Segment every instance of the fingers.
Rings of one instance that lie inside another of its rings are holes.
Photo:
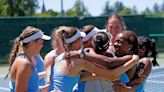
[[[145,75],[144,74],[144,70],[142,69],[141,68],[138,72],[138,76],[141,77],[145,78],[147,76]]]

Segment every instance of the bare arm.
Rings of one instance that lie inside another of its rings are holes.
[[[118,78],[121,74],[129,69],[138,62],[137,59],[138,61],[138,56],[133,56],[133,59],[130,60],[123,65],[113,69],[107,69],[103,67],[96,65],[92,63],[88,62],[83,63],[83,67],[84,65],[83,69],[87,70],[86,71],[94,73],[98,75],[99,76],[101,76],[106,79],[110,80],[114,80],[118,79]]]
[[[140,62],[141,62],[145,64],[144,68],[143,69],[143,75],[145,76],[136,77],[132,80],[126,85],[119,85],[115,86],[115,88],[116,92],[118,91],[116,90],[120,90],[117,92],[126,92],[124,91],[128,92],[132,92],[136,91],[139,86],[145,81],[145,77],[146,79],[150,73],[152,66],[150,60],[147,58],[145,58],[139,61]]]
[[[84,52],[85,54],[83,58],[89,61],[94,62],[98,64],[102,65],[110,69],[113,68],[117,67],[118,66],[122,65],[131,59],[132,59],[132,55],[128,55],[123,57],[115,58],[109,57],[102,55],[94,53],[86,52]],[[74,58],[79,58],[80,56],[80,52],[78,51],[71,51],[70,54],[71,57]]]
[[[145,64],[144,68],[141,70],[143,70],[143,74],[138,77],[134,76],[135,78],[133,80],[132,79],[130,83],[127,84],[129,85],[133,85],[140,84],[136,87],[138,88],[139,85],[144,82],[145,78],[147,78],[151,71],[152,65],[149,59],[148,58],[144,58],[140,60],[139,63],[141,63]],[[137,72],[137,74],[138,74],[138,73]]]
[[[132,55],[129,55],[121,57],[116,58],[104,56],[105,55],[95,54],[91,54],[86,52],[85,57],[84,55],[84,59],[91,61],[104,66],[110,69],[113,68],[117,67],[118,66],[122,65],[127,62],[131,59],[132,59]]]
[[[48,53],[44,58],[44,65],[46,73],[46,79],[47,83],[50,83],[50,78],[51,72],[51,68],[54,62],[54,58],[52,53]]]

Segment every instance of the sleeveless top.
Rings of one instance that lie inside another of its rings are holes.
[[[36,62],[36,66],[38,73],[41,72],[45,71],[43,58],[39,55],[36,55],[35,58]],[[43,77],[39,79],[39,86],[44,86],[46,84],[45,77]]]
[[[27,92],[38,92],[39,91],[38,88],[39,90],[38,83],[38,79],[39,79],[37,70],[35,66],[30,62],[30,65],[33,71],[33,72],[30,77],[28,83],[28,87]],[[11,79],[9,82],[9,86],[11,90],[9,91],[11,92],[15,92],[15,82]],[[28,59],[27,56],[23,55],[25,54],[20,54],[15,58],[19,58],[17,57]]]
[[[139,85],[139,86],[136,90],[135,92],[144,92],[145,82],[145,80],[143,83]]]
[[[128,84],[126,83],[130,82],[130,80],[127,74],[125,73],[123,73],[120,78],[120,82],[123,84]]]
[[[51,66],[51,71],[50,78],[50,82],[49,91],[53,90],[54,86],[53,85],[53,81],[54,69],[53,70],[54,66],[54,61],[53,64]],[[56,50],[51,50],[50,53],[53,53],[53,57],[54,59],[58,56],[55,51]]]
[[[54,69],[53,79],[51,80],[53,80],[53,84],[54,88],[53,89],[62,91],[63,92],[72,92],[73,88],[76,83],[78,83],[78,82],[80,78],[80,74],[77,75],[73,77],[67,76],[69,75],[64,74],[60,71],[61,67],[62,63],[63,64],[63,55],[62,57],[63,54],[59,56],[60,57],[61,56],[60,60],[55,64]]]

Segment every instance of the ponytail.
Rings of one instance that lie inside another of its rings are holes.
[[[153,57],[153,58],[152,62],[153,66],[159,66],[159,65],[156,59],[158,53],[156,48],[156,44],[154,39],[150,39],[151,43],[151,48],[150,49],[151,53],[151,57]]]
[[[18,53],[20,45],[20,37],[17,37],[14,42],[11,52],[10,51],[8,62],[9,60],[9,71],[5,77],[5,79],[8,77],[10,70],[11,67],[14,62],[15,59]]]
[[[66,37],[68,37],[68,33],[64,30],[63,29],[60,35],[61,39],[62,39],[63,45],[65,52],[64,58],[67,59],[68,63],[66,64],[69,64],[71,60],[70,59],[70,55],[69,51],[70,51],[68,47],[71,45],[69,44],[67,44],[66,41]]]

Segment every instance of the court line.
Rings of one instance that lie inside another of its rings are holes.
[[[159,83],[164,84],[164,81],[156,81],[148,80],[145,82],[152,83]]]
[[[159,74],[157,75],[149,75],[148,79],[149,78],[160,78],[164,76],[164,74]]]
[[[9,88],[1,87],[0,86],[0,90],[10,91],[10,89]]]

